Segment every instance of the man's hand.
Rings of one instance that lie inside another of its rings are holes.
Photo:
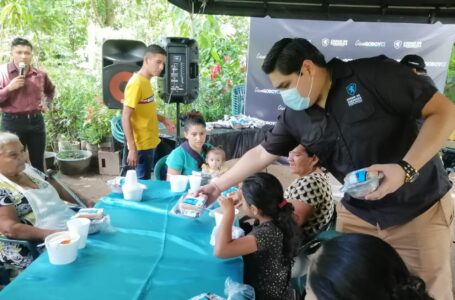
[[[389,194],[394,192],[404,184],[405,177],[405,173],[401,166],[397,164],[377,164],[366,168],[366,171],[376,171],[381,172],[385,175],[381,183],[378,188],[374,191],[365,196],[365,200],[378,200]]]
[[[169,131],[170,133],[174,133],[176,130],[175,126],[172,121],[168,120],[170,119],[165,118],[163,122],[162,122],[165,126],[168,132]]]
[[[216,185],[212,183],[210,183],[210,184],[202,186],[196,191],[196,195],[203,194],[207,195],[207,202],[206,206],[210,205],[211,204],[218,198],[221,193],[221,192],[217,186],[216,188]]]
[[[138,161],[138,153],[136,149],[130,149],[128,153],[127,160],[128,165],[131,166],[136,166]]]
[[[25,77],[23,74],[22,76],[18,76],[12,79],[8,85],[7,86],[7,90],[11,92],[12,91],[19,89],[25,85]]]

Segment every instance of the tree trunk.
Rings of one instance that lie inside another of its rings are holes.
[[[105,0],[106,16],[105,25],[109,27],[111,27],[113,26],[115,21],[114,6],[113,0]]]

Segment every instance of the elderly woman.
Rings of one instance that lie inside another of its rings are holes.
[[[0,233],[8,238],[35,241],[42,241],[47,235],[66,228],[66,222],[74,213],[60,198],[55,188],[44,180],[44,175],[26,163],[24,148],[17,136],[6,132],[0,132]],[[0,261],[5,264],[12,265],[18,268],[24,268],[30,264],[32,259],[26,248],[13,243],[0,243]]]
[[[332,218],[334,211],[334,203],[330,186],[327,175],[318,167],[319,158],[315,155],[308,152],[302,145],[299,145],[289,153],[290,172],[298,176],[285,191],[284,198],[293,204],[296,223],[302,227],[302,242],[310,241],[315,235],[326,227]]]

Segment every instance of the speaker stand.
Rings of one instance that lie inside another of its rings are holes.
[[[180,103],[178,100],[176,103],[176,124],[175,122],[176,128],[176,134],[175,138],[176,144],[175,148],[177,148],[180,144],[180,129],[181,125],[180,114]]]

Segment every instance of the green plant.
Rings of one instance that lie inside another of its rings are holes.
[[[455,103],[455,45],[452,50],[452,53],[450,61],[447,79],[444,94]]]
[[[97,98],[93,103],[88,103],[85,107],[85,118],[81,129],[80,136],[81,140],[84,140],[91,144],[99,144],[107,137],[111,135],[111,120],[119,111],[110,110],[103,104],[101,99]]]
[[[85,156],[81,151],[77,151],[67,150],[68,151],[64,151],[57,153],[56,157],[59,159],[63,160],[74,159],[80,159],[85,158]]]
[[[48,143],[55,141],[62,135],[69,140],[80,140],[80,133],[83,127],[84,121],[84,109],[95,97],[98,93],[100,84],[97,81],[95,77],[89,75],[84,71],[79,69],[67,67],[67,68],[60,66],[60,70],[54,69],[50,69],[49,74],[55,85],[57,94],[53,102],[53,107],[49,112],[45,114],[46,131]],[[65,76],[60,76],[60,74],[65,74]]]

